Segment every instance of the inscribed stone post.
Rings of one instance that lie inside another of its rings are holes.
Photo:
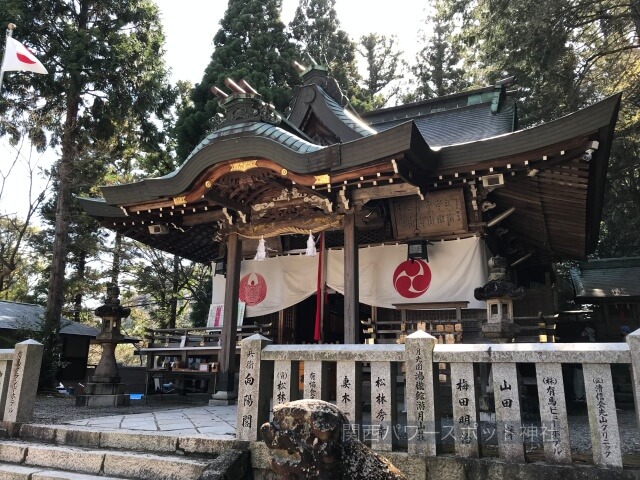
[[[336,372],[336,405],[349,421],[351,429],[358,431],[360,426],[362,417],[361,412],[362,408],[361,387],[362,383],[361,366],[360,362],[346,361],[338,361]]]
[[[7,401],[5,408],[3,420],[10,422],[25,422],[31,419],[35,402],[39,375],[42,361],[43,349],[43,345],[33,340],[26,340],[26,341],[16,344],[14,352],[14,359],[12,363]]]
[[[327,400],[328,394],[328,366],[327,362],[317,361],[304,361],[304,399],[310,399]]]
[[[406,383],[407,435],[408,453],[417,454],[436,455],[440,441],[439,417],[436,413],[434,383],[433,352],[436,342],[434,337],[422,331],[417,331],[406,337],[405,350]]]
[[[560,363],[536,363],[537,386],[542,430],[541,435],[547,462],[560,464],[571,463],[571,451],[565,395],[562,372],[562,367]]]
[[[299,365],[299,361],[279,360],[274,362],[274,373],[273,404],[274,406],[283,404],[298,399],[298,385]]]
[[[371,423],[372,429],[371,448],[380,451],[392,451],[394,432],[394,428],[396,425],[397,410],[396,405],[396,390],[397,364],[392,362],[372,361],[371,366]]]
[[[271,392],[271,383],[273,379],[273,362],[261,362],[262,349],[272,341],[256,333],[241,342],[241,351],[237,415],[237,440],[243,440],[254,441],[258,440],[258,433],[261,425],[269,419],[270,395],[266,392]]]
[[[610,364],[583,364],[584,381],[588,412],[593,459],[594,463],[601,466],[622,467],[621,449]]]
[[[634,395],[636,415],[636,420],[639,430],[640,428],[640,329],[639,329],[626,336],[626,340],[630,350],[631,358],[631,376]]]
[[[492,368],[496,418],[496,433],[498,441],[500,459],[505,461],[520,462],[525,462],[524,448],[522,434],[520,399],[517,369],[515,363],[493,363]]]
[[[479,431],[478,412],[476,404],[477,395],[476,391],[474,370],[473,363],[451,363],[451,380],[453,411],[453,430],[455,437],[455,444],[456,454],[463,457],[472,458],[479,458]]]
[[[11,377],[10,373],[11,371],[12,361],[6,360],[2,360],[0,363],[0,412],[4,414],[8,393],[9,386]]]

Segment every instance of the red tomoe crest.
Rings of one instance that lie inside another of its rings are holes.
[[[428,265],[424,260],[417,259],[412,261],[410,260],[405,261],[398,265],[393,275],[393,281],[394,287],[399,294],[406,298],[414,298],[418,297],[427,291],[430,285],[432,277],[431,271]]]
[[[254,306],[259,304],[266,298],[267,290],[267,286],[265,278],[261,274],[253,272],[248,274],[241,278],[239,289],[239,297],[241,301],[245,302],[247,306]]]

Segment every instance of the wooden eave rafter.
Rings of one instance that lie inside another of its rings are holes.
[[[248,215],[251,205],[243,205],[229,199],[223,198],[215,192],[216,182],[229,173],[240,172],[249,174],[254,169],[265,169],[274,173],[274,180],[280,187],[295,186],[302,190],[320,195],[324,192],[331,193],[332,188],[336,190],[344,188],[360,188],[364,185],[376,185],[384,183],[391,183],[399,177],[396,171],[395,160],[385,160],[376,164],[332,174],[304,175],[289,171],[269,160],[259,159],[239,160],[222,165],[218,165],[209,169],[195,181],[193,187],[188,191],[170,198],[158,199],[153,201],[123,206],[129,215],[141,212],[147,212],[190,208],[193,204],[197,205],[203,203],[216,204]]]
[[[587,202],[589,194],[589,177],[592,166],[589,162],[581,158],[581,151],[565,152],[561,159],[551,159],[536,165],[529,171],[530,175],[516,175],[512,181],[506,181],[505,186],[491,192],[491,199],[497,203],[496,211],[502,211],[515,206],[516,214],[510,216],[500,225],[529,245],[541,251],[552,258],[583,258],[587,252],[586,238],[589,225]]]

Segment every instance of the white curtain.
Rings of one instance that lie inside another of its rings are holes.
[[[482,239],[476,237],[436,243],[427,246],[429,259],[426,265],[418,261],[407,264],[407,245],[389,245],[359,249],[359,290],[360,302],[377,307],[396,308],[393,304],[465,301],[469,302],[468,308],[486,309],[485,302],[476,300],[473,296],[473,291],[487,282],[487,249]],[[270,258],[263,261],[244,260],[241,267],[240,301],[246,302],[245,316],[252,317],[276,312],[296,304],[316,293],[317,281],[318,256],[295,255]],[[328,254],[327,273],[327,286],[344,295],[344,250],[329,250]],[[225,277],[213,275],[213,304],[224,304]]]
[[[477,237],[441,242],[428,245],[428,264],[415,261],[412,265],[407,259],[407,245],[387,245],[359,249],[359,299],[361,303],[384,308],[394,308],[396,304],[465,301],[469,302],[468,308],[486,309],[485,302],[476,300],[473,295],[474,289],[487,283],[487,250],[483,240]],[[340,293],[344,294],[344,250],[330,250],[328,257],[327,285]]]
[[[318,256],[293,255],[268,258],[262,261],[250,260],[242,260],[240,278],[240,300],[246,303],[245,317],[251,317],[269,314],[285,309],[298,303],[316,293],[317,281]],[[215,275],[213,279],[213,304],[224,303],[225,279],[220,275]]]

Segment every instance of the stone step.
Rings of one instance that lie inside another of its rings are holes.
[[[56,470],[40,467],[29,467],[17,465],[7,464],[0,462],[0,479],[7,480],[122,480],[122,478],[101,476],[92,475],[81,473],[75,473],[67,471]]]
[[[20,429],[18,436],[21,440],[36,443],[75,446],[106,449],[118,449],[163,454],[193,455],[203,457],[209,456],[214,459],[217,454],[231,450],[246,450],[250,447],[248,442],[237,440],[224,435],[215,437],[202,435],[184,436],[160,432],[156,433],[119,430],[105,431],[82,427],[28,424],[23,424]]]
[[[210,470],[211,464],[215,463],[215,459],[203,459],[172,455],[159,455],[129,451],[94,449],[78,447],[46,445],[21,441],[4,440],[0,442],[0,461],[4,466],[8,463],[25,468],[41,467],[47,469],[72,472],[81,475],[95,476],[141,480],[191,480],[200,478],[206,470]],[[81,476],[77,477],[52,477],[41,478],[86,478]],[[14,478],[29,478],[33,479],[42,477],[21,477]]]

